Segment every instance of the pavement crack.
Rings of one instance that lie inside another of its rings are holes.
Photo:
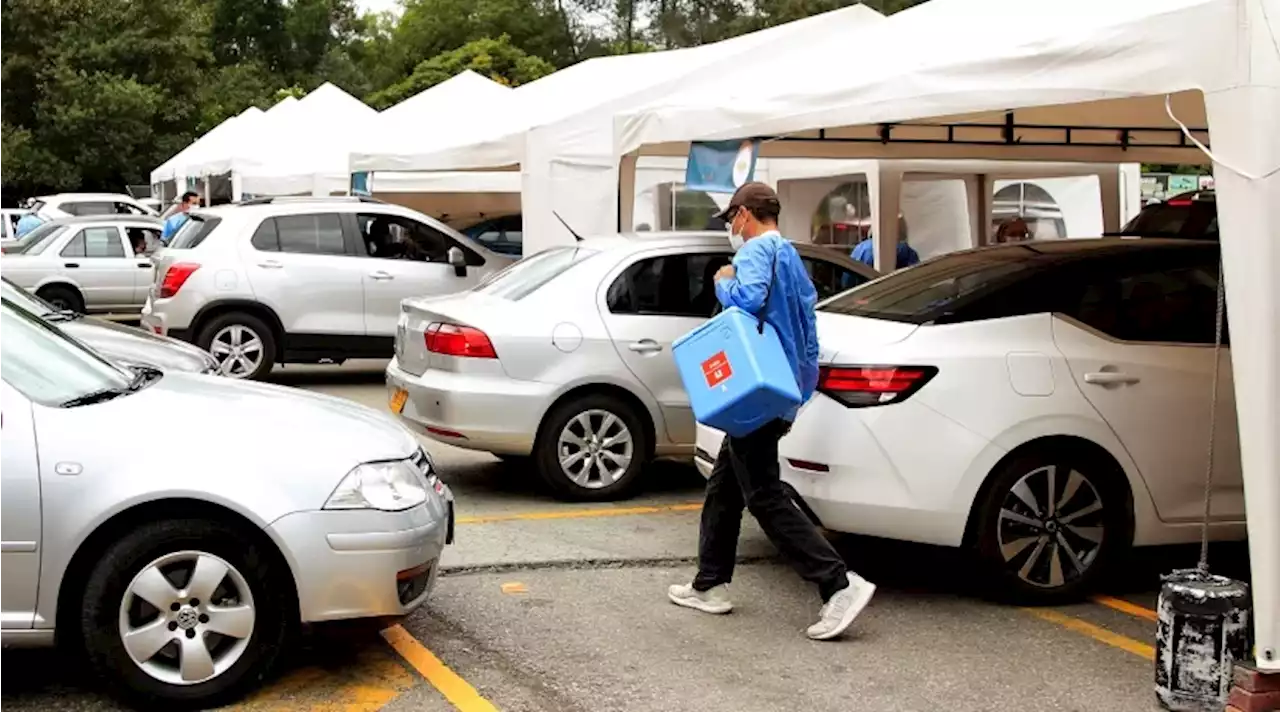
[[[660,568],[697,565],[697,556],[678,557],[616,558],[611,557],[564,560],[549,560],[528,562],[448,565],[441,567],[440,574],[442,578],[471,575],[547,570],[562,570],[567,571],[648,568]],[[736,557],[736,563],[742,565],[772,562],[778,558],[775,554]]]

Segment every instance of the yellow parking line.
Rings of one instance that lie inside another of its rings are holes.
[[[1153,622],[1158,621],[1158,616],[1155,611],[1133,603],[1126,600],[1114,597],[1102,595],[1098,595],[1091,598],[1094,602],[1112,609],[1121,612]]]
[[[396,625],[382,631],[381,634],[394,649],[456,708],[461,712],[497,712],[497,708],[480,694],[468,683],[449,668],[444,663],[400,625]]]
[[[511,521],[532,521],[583,518],[656,514],[662,513],[699,511],[702,507],[702,503],[686,503],[666,506],[645,506],[622,508],[602,508],[532,512],[525,512],[509,514],[467,516],[457,517],[457,524],[481,524]]]
[[[1070,630],[1084,635],[1150,661],[1154,661],[1155,653],[1154,647],[1122,635],[1117,634],[1083,620],[1049,609],[1025,608],[1024,610],[1032,615]]]

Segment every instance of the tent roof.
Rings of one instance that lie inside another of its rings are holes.
[[[156,168],[151,175],[152,184],[175,179],[178,171],[186,166],[193,157],[197,156],[203,151],[209,150],[225,139],[228,133],[235,131],[235,127],[248,121],[255,121],[264,113],[261,109],[251,106],[239,114],[228,118],[210,130]]]
[[[532,129],[596,111],[641,92],[662,88],[675,91],[686,78],[711,69],[719,62],[733,61],[765,48],[768,55],[786,43],[807,41],[814,34],[844,34],[869,22],[884,21],[882,16],[865,6],[855,5],[716,43],[678,50],[593,58],[515,89],[511,97],[515,108],[481,114],[455,132],[425,135],[418,142],[391,150],[353,154],[351,164],[354,170],[441,170],[492,168],[518,165],[524,160],[526,134]]]
[[[470,70],[464,70],[456,75],[407,99],[381,112],[380,116],[386,119],[430,120],[438,119],[438,111],[455,110],[460,106],[466,106],[491,101],[504,101],[512,89]]]
[[[696,140],[787,136],[787,146],[768,145],[761,155],[1011,158],[1058,160],[1200,162],[1205,157],[1187,144],[1166,111],[1163,95],[1172,94],[1173,113],[1207,142],[1205,109],[1199,91],[1211,92],[1248,81],[1276,83],[1274,44],[1249,43],[1249,32],[1264,40],[1268,28],[1243,24],[1245,6],[1273,0],[1079,0],[1066,4],[1042,0],[934,0],[897,14],[871,32],[820,37],[766,56],[750,56],[719,78],[715,94],[703,83],[616,118],[615,147],[619,156],[646,145]],[[847,73],[815,69],[847,65],[851,46],[861,56],[877,58]],[[884,123],[909,123],[881,131]]]

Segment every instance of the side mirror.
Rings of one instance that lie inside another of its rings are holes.
[[[464,253],[459,247],[455,246],[449,248],[446,254],[448,263],[454,267],[455,275],[459,277],[465,277],[467,273],[467,267]]]

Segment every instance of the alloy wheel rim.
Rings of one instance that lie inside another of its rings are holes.
[[[1104,540],[1104,508],[1098,490],[1084,474],[1069,466],[1047,465],[1024,474],[1004,496],[996,526],[999,550],[1006,566],[1025,582],[1038,588],[1055,589],[1071,583],[1083,576],[1095,562]]]
[[[210,352],[219,363],[219,371],[222,375],[234,378],[246,378],[255,372],[261,365],[265,356],[262,341],[258,334],[248,327],[240,324],[233,324],[223,328],[214,335],[210,347]]]
[[[236,568],[217,556],[200,551],[180,551],[160,557],[143,568],[131,581],[120,604],[119,631],[125,652],[135,664],[152,678],[171,685],[194,685],[213,679],[224,673],[244,655],[255,627],[256,611],[251,591],[245,579]]]
[[[559,436],[557,454],[561,470],[574,484],[587,489],[598,489],[614,484],[626,473],[634,455],[634,442],[632,434],[623,420],[611,412],[600,409],[590,409],[582,412],[568,421]]]

